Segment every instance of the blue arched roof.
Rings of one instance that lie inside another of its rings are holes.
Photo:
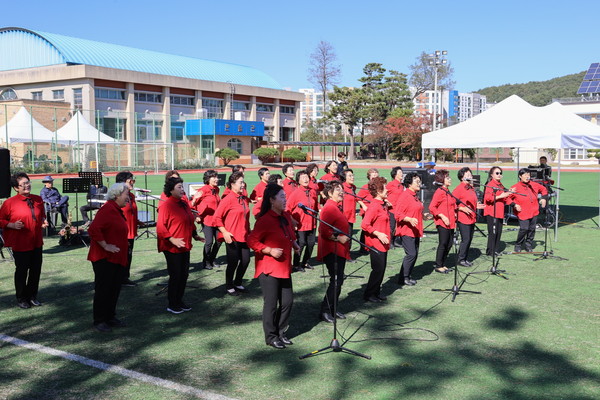
[[[246,66],[168,54],[124,46],[94,41],[20,28],[0,28],[0,71],[60,64],[81,64],[187,78],[238,84],[276,89],[282,90],[281,85],[262,71]]]

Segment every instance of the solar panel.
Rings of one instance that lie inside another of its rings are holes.
[[[576,94],[587,94],[600,93],[600,63],[592,63],[587,71],[579,88]]]

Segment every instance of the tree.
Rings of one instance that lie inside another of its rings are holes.
[[[340,66],[337,62],[337,56],[333,47],[329,42],[324,41],[320,41],[316,48],[310,56],[309,62],[310,66],[308,70],[308,81],[314,85],[319,90],[323,93],[323,98],[324,112],[327,112],[328,96],[328,92],[329,88],[339,83],[341,75],[341,71]],[[323,132],[323,137],[326,135]]]
[[[427,132],[431,131],[431,118],[428,116],[421,116],[414,115],[407,117],[392,117],[388,119],[385,128],[389,135],[393,136],[394,140],[390,148],[391,152],[395,153],[397,158],[409,157],[411,160],[417,159],[421,151],[421,145],[422,135]]]
[[[411,71],[409,82],[409,84],[417,90],[413,95],[413,99],[428,90],[434,90],[435,82],[435,68],[430,64],[431,56],[422,51],[421,55],[416,58],[416,63],[408,67]],[[450,64],[450,61],[446,64],[437,65],[438,89],[449,90],[454,87],[455,83],[452,79],[454,70]]]
[[[283,151],[283,158],[291,160],[292,162],[305,161],[306,161],[307,154],[301,151],[300,149],[296,148],[290,148]]]
[[[363,115],[364,97],[364,93],[362,89],[343,87],[338,87],[336,86],[330,96],[330,98],[333,104],[328,114],[332,118],[347,126],[350,140],[350,150],[348,156],[348,160],[353,160],[355,148],[353,132]]]
[[[240,154],[237,151],[227,147],[217,151],[214,156],[221,158],[223,161],[225,165],[227,165],[232,161],[240,158]]]
[[[253,151],[253,153],[263,164],[269,161],[270,161],[274,160],[276,156],[277,157],[279,153],[277,149],[273,148],[265,147],[261,147]]]

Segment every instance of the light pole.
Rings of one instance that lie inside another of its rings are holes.
[[[446,50],[436,50],[434,53],[429,55],[429,63],[434,69],[434,94],[433,115],[433,131],[437,130],[437,119],[438,103],[442,104],[441,103],[441,95],[438,97],[437,87],[438,83],[438,70],[439,66],[447,64],[447,59],[444,57],[448,54]]]

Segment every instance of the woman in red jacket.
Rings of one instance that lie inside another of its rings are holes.
[[[356,187],[354,184],[355,177],[354,179],[353,169],[345,169],[342,173],[342,185],[344,192],[344,198],[342,204],[342,211],[348,220],[349,224],[349,231],[352,235],[353,231],[353,227],[356,220],[356,206],[357,202],[356,191]]]
[[[239,172],[235,172],[230,175],[227,185],[231,192],[220,203],[214,215],[214,223],[222,234],[226,245],[227,266],[226,273],[226,290],[229,295],[237,296],[248,291],[242,284],[244,275],[249,264],[250,256],[250,252],[246,242],[249,231],[249,209],[248,198],[243,195],[244,181],[243,173]]]
[[[457,206],[457,225],[461,238],[458,255],[458,264],[465,267],[471,267],[473,264],[467,259],[472,240],[477,219],[476,210],[485,208],[483,203],[479,203],[477,195],[473,186],[473,176],[469,167],[464,167],[459,170],[457,175],[460,183],[453,191],[454,196],[464,203]]]
[[[88,230],[91,241],[87,259],[92,262],[95,279],[95,291],[93,303],[93,325],[99,332],[110,332],[113,327],[122,327],[126,324],[116,318],[116,307],[121,287],[122,279],[128,260],[128,229],[127,222],[122,210],[129,202],[129,189],[126,183],[122,182],[113,184],[107,191],[107,201],[98,211]]]
[[[397,206],[394,210],[394,215],[397,221],[396,236],[400,236],[405,253],[400,272],[399,285],[415,286],[416,282],[411,276],[412,271],[416,263],[420,243],[420,239],[423,235],[423,212],[424,206],[418,196],[421,186],[421,179],[416,172],[409,172],[404,177],[404,183],[406,190],[399,196]]]
[[[287,198],[286,205],[286,210],[291,214],[296,226],[299,248],[298,254],[295,254],[293,260],[293,271],[305,272],[305,268],[311,269],[313,268],[309,263],[315,243],[315,238],[316,220],[311,216],[306,214],[299,206],[299,203],[314,210],[317,210],[317,194],[309,186],[309,174],[304,170],[300,170],[296,175],[296,180],[300,186]],[[301,257],[304,250],[303,258]]]
[[[291,273],[292,265],[292,250],[299,250],[290,215],[285,211],[286,205],[285,191],[278,184],[270,184],[265,188],[261,209],[253,230],[248,236],[248,244],[255,252],[256,269],[254,277],[259,279],[264,298],[262,318],[266,344],[277,349],[282,349],[289,345],[294,344],[285,335],[293,302],[293,297]]]
[[[368,186],[370,194],[373,199],[361,223],[361,228],[366,232],[365,237],[365,244],[376,249],[378,253],[370,251],[371,266],[372,270],[363,296],[365,301],[379,303],[388,299],[381,294],[381,285],[384,277],[387,264],[387,256],[390,246],[390,227],[388,206],[385,201],[387,196],[386,179],[382,177],[376,177],[369,181]]]
[[[454,230],[456,227],[456,214],[457,208],[456,201],[449,191],[452,182],[448,170],[442,169],[435,172],[434,181],[439,187],[434,194],[429,206],[429,210],[433,217],[438,231],[439,239],[436,255],[436,266],[434,270],[439,273],[447,273],[452,270],[444,265],[452,245],[452,241],[454,234]]]
[[[217,256],[220,247],[220,243],[217,239],[217,234],[218,230],[214,222],[214,214],[219,204],[221,199],[219,195],[218,176],[215,170],[210,169],[205,172],[203,178],[204,185],[197,191],[192,200],[192,207],[197,211],[196,218],[196,222],[201,223],[205,241],[203,251],[203,267],[208,270],[212,270],[215,266],[214,262]]]
[[[171,178],[182,178],[177,170],[169,170],[165,175],[165,183]],[[167,197],[163,191],[160,196],[160,200],[158,203],[157,207],[157,211],[159,211],[162,205],[167,199]],[[182,199],[182,200],[188,204],[188,206],[191,206],[190,200],[184,192]]]
[[[500,241],[501,237],[505,206],[513,203],[512,192],[507,190],[501,182],[503,172],[500,167],[495,166],[491,168],[488,174],[488,178],[484,192],[484,205],[485,203],[484,214],[486,217],[488,229],[488,237],[486,253],[490,257],[494,252],[499,255],[500,251]]]
[[[192,238],[197,241],[201,240],[196,231],[195,218],[188,204],[184,199],[185,194],[183,186],[183,180],[171,177],[164,185],[163,192],[167,198],[158,214],[157,229],[158,251],[165,255],[169,275],[168,290],[168,304],[167,311],[176,315],[192,309],[182,301],[189,273],[190,253],[192,246]]]
[[[14,276],[17,304],[20,308],[27,309],[33,306],[38,306],[42,305],[37,299],[42,263],[42,249],[43,245],[42,234],[42,229],[48,225],[43,201],[41,197],[31,193],[31,183],[26,172],[15,173],[11,178],[11,185],[17,194],[5,201],[0,209],[0,227],[3,231],[5,246],[11,247],[16,268]]]
[[[533,248],[533,242],[535,235],[537,221],[537,217],[539,213],[539,205],[543,208],[546,206],[546,201],[548,193],[544,186],[532,181],[529,169],[523,168],[518,171],[519,177],[519,182],[511,187],[514,192],[521,195],[514,196],[516,215],[519,221],[519,230],[514,250],[516,252],[520,252],[523,246],[527,252],[531,252]],[[538,195],[542,197],[538,201]]]
[[[334,306],[338,302],[344,278],[344,271],[346,260],[350,259],[349,252],[349,229],[348,222],[339,207],[344,195],[342,185],[337,181],[333,181],[325,183],[325,192],[328,198],[320,213],[320,218],[324,223],[319,224],[318,247],[317,259],[325,263],[330,277],[329,285],[321,305],[320,318],[324,321],[334,323],[334,318],[345,319],[345,315],[337,310]],[[331,225],[343,233],[340,234],[332,229],[329,225]],[[337,275],[336,272],[336,263],[337,265]]]

